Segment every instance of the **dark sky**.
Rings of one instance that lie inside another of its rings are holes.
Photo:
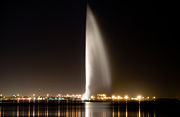
[[[83,93],[84,89],[85,75],[84,59],[85,57],[85,30],[86,8],[86,1],[84,0],[28,1],[5,1],[0,4],[1,12],[1,17],[0,28],[1,32],[0,43],[0,92],[6,95],[10,95],[19,93],[25,95],[31,95],[38,92],[38,89],[41,89],[42,94],[51,93],[49,94],[68,93]],[[90,4],[97,17],[107,48],[111,67],[112,79],[113,83],[112,90],[113,93],[118,93],[122,95],[127,94],[134,96],[141,94],[148,96],[169,97],[180,97],[179,60],[179,44],[175,36],[176,18],[176,13],[174,7],[174,3],[162,1],[150,0],[143,1],[113,0],[90,0]]]

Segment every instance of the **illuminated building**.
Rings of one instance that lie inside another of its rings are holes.
[[[106,94],[97,94],[97,100],[105,100],[106,98]]]

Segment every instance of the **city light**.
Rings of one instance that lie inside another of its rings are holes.
[[[118,96],[118,99],[122,99],[122,97],[120,96]]]
[[[58,94],[55,96],[50,96],[49,92],[48,94],[47,92],[46,96],[36,96],[36,94],[33,94],[33,96],[22,96],[16,95],[18,96],[14,95],[9,97],[3,96],[4,95],[0,94],[1,101],[4,100],[16,100],[18,103],[22,101],[24,102],[28,101],[30,104],[31,100],[32,102],[36,102],[37,99],[38,103],[40,101],[45,101],[45,99],[48,103],[51,100],[65,100],[63,101],[72,100],[84,101],[88,100],[86,101],[92,101],[90,100],[95,101],[128,101],[132,100],[137,101],[148,101],[155,100],[156,98],[155,96],[150,98],[149,96],[147,97],[140,95],[139,95],[135,97],[131,97],[127,95],[124,95],[124,97],[122,97],[119,95],[114,95],[108,96],[105,94],[103,94],[91,95],[90,98],[85,98],[81,96],[83,95],[79,94],[65,94],[67,95]]]
[[[94,99],[96,97],[92,96],[91,95],[91,99]]]
[[[141,94],[140,96],[139,94],[137,97],[138,100],[141,100],[142,98]]]
[[[115,99],[115,96],[113,94],[112,99]]]
[[[125,100],[129,99],[129,97],[130,96],[126,95],[124,97]]]
[[[47,94],[47,97],[49,97],[49,94]]]

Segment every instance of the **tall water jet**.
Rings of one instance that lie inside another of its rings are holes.
[[[97,20],[96,22],[95,16],[89,6],[87,5],[86,27],[86,48],[85,53],[86,51],[85,58],[85,69],[86,74],[85,93],[83,94],[83,98],[89,98],[91,94],[102,93],[106,93],[110,91],[111,87],[111,81],[109,67],[107,57],[105,50],[104,44],[103,43],[102,36],[98,27]]]

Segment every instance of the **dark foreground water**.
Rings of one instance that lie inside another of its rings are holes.
[[[124,103],[125,104],[115,104],[95,102],[90,102],[92,103],[88,103],[76,105],[71,104],[67,105],[58,105],[36,104],[16,105],[18,104],[12,105],[0,105],[0,117],[180,117],[180,107],[170,107],[170,105],[169,104],[166,108],[165,104],[157,107],[155,106],[149,105],[151,106],[146,105],[146,106],[140,104],[132,105]]]

